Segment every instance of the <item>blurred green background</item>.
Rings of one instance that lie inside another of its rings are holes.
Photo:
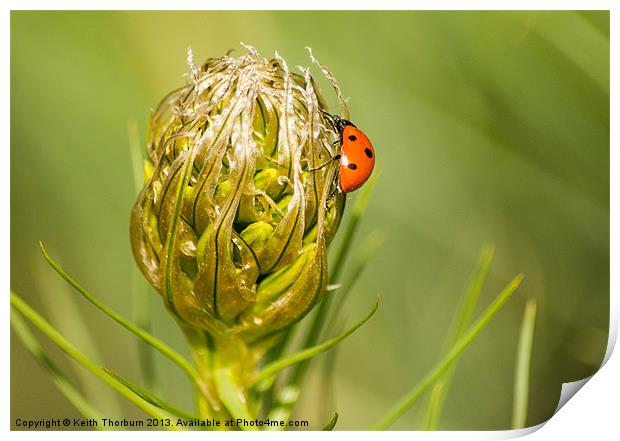
[[[75,295],[44,265],[36,244],[41,239],[69,272],[106,303],[127,316],[132,316],[132,260],[128,236],[129,214],[135,198],[127,129],[128,121],[135,119],[144,140],[148,113],[166,93],[186,82],[186,49],[191,44],[197,61],[218,56],[246,41],[268,58],[277,50],[291,66],[310,64],[305,45],[334,72],[349,99],[352,120],[370,136],[377,151],[380,175],[358,238],[379,230],[386,242],[360,278],[345,308],[349,324],[363,315],[379,292],[383,301],[375,318],[341,345],[335,368],[335,407],[340,414],[339,429],[365,429],[438,361],[456,308],[483,243],[495,243],[496,254],[477,314],[518,271],[527,274],[521,289],[463,356],[447,399],[441,429],[504,429],[510,426],[515,352],[525,299],[537,298],[539,311],[534,344],[528,425],[549,419],[558,402],[561,383],[593,374],[601,363],[607,343],[609,300],[609,12],[327,12],[12,12],[11,22],[11,287],[54,323],[83,350],[130,379],[139,381],[138,340]],[[11,342],[11,418],[78,416],[13,334]],[[47,344],[52,355],[112,416],[121,405],[128,415],[142,416],[121,398],[116,404],[106,388]],[[158,376],[167,380],[161,393],[174,403],[191,407],[189,383],[166,359],[157,357]],[[183,339],[155,293],[151,294],[155,334],[185,352]],[[310,386],[298,414],[318,425],[333,408]],[[415,429],[424,415],[422,401],[395,423],[394,429]],[[328,84],[321,80],[322,93],[335,109],[336,99]],[[88,330],[69,316],[72,309],[80,311]],[[309,381],[317,384],[323,380],[317,372]]]

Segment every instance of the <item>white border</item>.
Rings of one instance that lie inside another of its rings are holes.
[[[610,435],[620,433],[617,420],[620,362],[619,356],[612,353],[618,335],[619,289],[618,236],[612,228],[618,225],[619,217],[617,197],[619,187],[618,166],[617,112],[618,90],[611,83],[611,98],[611,265],[610,338],[604,366],[578,393],[579,398],[568,402],[543,428],[530,436],[537,440],[561,438],[572,439],[611,439]],[[97,0],[88,3],[88,9],[146,9],[175,10],[207,9],[218,10],[258,10],[257,5],[265,9],[345,9],[374,10],[378,4],[382,10],[408,9],[427,10],[451,9],[455,10],[474,9],[506,10],[591,9],[611,10],[611,78],[617,78],[619,73],[617,59],[612,53],[618,46],[618,9],[613,1],[540,0],[502,1],[436,1],[432,2],[410,1],[403,7],[403,0],[386,0],[363,3],[359,1],[347,0],[332,1],[318,0],[295,7],[291,1],[264,0],[259,2],[246,0],[220,2],[180,0],[174,2]],[[86,3],[75,1],[8,1],[3,2],[4,13],[0,19],[1,93],[2,118],[0,132],[4,139],[2,150],[4,171],[0,174],[0,193],[5,207],[9,207],[10,95],[10,9],[84,9]],[[380,436],[396,439],[451,439],[479,440],[512,438],[531,433],[535,429],[525,429],[521,431],[478,432],[385,432]],[[4,398],[0,406],[0,420],[5,431],[10,427],[10,377],[9,358],[5,357],[1,367]],[[3,249],[0,265],[5,286],[9,285],[9,216],[1,216]],[[5,352],[9,346],[9,316],[8,299],[1,311]],[[181,435],[191,437],[245,438],[248,434],[234,433],[204,433],[192,432]],[[80,432],[46,432],[45,436],[59,439],[82,437]],[[290,437],[291,433],[253,433],[256,438]],[[346,432],[357,438],[375,437],[372,432]],[[315,437],[317,433],[297,432],[294,436],[302,438]],[[31,436],[30,432],[11,432],[10,436],[18,437]],[[113,436],[130,437],[132,432],[115,432]],[[162,431],[147,435],[156,438],[167,436]],[[324,436],[341,436],[343,432],[330,432]],[[108,436],[102,433],[89,433],[89,437]]]

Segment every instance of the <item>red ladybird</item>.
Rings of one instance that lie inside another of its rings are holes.
[[[352,192],[362,186],[369,178],[373,170],[375,162],[375,151],[368,137],[359,129],[349,121],[330,114],[333,126],[340,134],[341,153],[334,158],[340,161],[339,176],[339,189],[344,193]]]

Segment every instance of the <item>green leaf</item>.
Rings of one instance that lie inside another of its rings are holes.
[[[145,400],[92,361],[70,343],[49,323],[21,299],[21,298],[11,291],[10,296],[11,305],[57,345],[62,351],[79,363],[149,415],[155,418],[162,419],[166,419],[170,418],[170,414],[158,408]],[[166,428],[172,430],[177,430],[176,426]]]
[[[45,258],[55,271],[90,302],[107,315],[137,336],[145,342],[159,351],[182,369],[197,385],[201,386],[202,383],[196,370],[189,362],[168,345],[141,328],[132,323],[102,303],[87,291],[55,262],[47,252],[42,242],[38,243]]]
[[[452,346],[464,333],[469,325],[476,305],[487,278],[494,251],[493,246],[487,246],[482,249],[477,266],[472,274],[467,290],[457,315],[456,325],[452,331],[452,334],[448,340],[444,352]],[[451,384],[457,363],[456,361],[453,366],[449,369],[433,387],[427,410],[426,423],[426,430],[436,430],[438,425],[446,395]]]
[[[411,391],[400,399],[372,428],[374,430],[382,430],[388,428],[391,424],[414,404],[426,390],[432,386],[450,367],[454,362],[472,342],[475,338],[488,324],[519,286],[523,278],[522,273],[513,279],[498,296],[487,308],[480,317],[454,345],[450,350],[427,374]]]
[[[287,357],[276,360],[267,365],[253,378],[252,383],[256,384],[274,375],[283,369],[292,365],[302,362],[328,350],[353,333],[369,320],[376,311],[379,304],[379,298],[366,316],[352,327],[341,334],[318,345],[300,351]]]
[[[339,414],[336,412],[330,421],[326,426],[321,429],[323,431],[332,431],[334,428],[338,420]]]
[[[182,409],[181,409],[166,402],[148,391],[145,390],[139,386],[132,383],[119,375],[114,373],[110,369],[104,368],[105,371],[112,376],[146,401],[161,409],[181,418],[188,420],[192,420],[199,419],[199,417],[191,414]]]
[[[49,373],[54,383],[62,393],[81,415],[88,419],[94,419],[101,422],[102,416],[74,386],[62,372],[49,358],[46,354],[36,338],[18,313],[14,312],[10,314],[11,326],[25,347],[39,362]],[[95,427],[100,430],[105,429],[102,424]]]
[[[517,353],[513,401],[512,428],[517,429],[526,427],[531,359],[536,318],[537,304],[535,299],[528,299],[526,305],[520,331]]]

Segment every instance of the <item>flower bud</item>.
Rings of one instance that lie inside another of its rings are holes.
[[[337,161],[332,161],[337,135],[319,108],[325,108],[307,69],[301,69],[301,74],[291,73],[282,58],[264,59],[250,46],[247,55],[209,59],[200,69],[190,62],[190,84],[169,94],[152,114],[148,137],[147,179],[131,214],[131,239],[134,255],[143,273],[162,296],[167,307],[183,325],[204,330],[215,338],[237,336],[247,345],[282,331],[303,317],[324,294],[328,276],[326,252],[329,243],[338,226],[344,206],[344,196],[336,191]]]

